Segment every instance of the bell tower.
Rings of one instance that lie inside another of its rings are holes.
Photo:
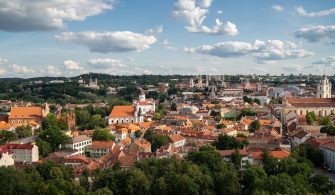
[[[331,98],[331,91],[332,85],[328,78],[327,78],[324,74],[322,78],[319,82],[317,86],[317,98]]]

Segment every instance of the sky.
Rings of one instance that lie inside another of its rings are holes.
[[[273,75],[286,74],[335,74],[335,0],[279,0],[275,1],[265,0],[109,0],[0,0],[0,77],[18,77],[27,78],[41,76],[74,76],[88,72],[105,73],[115,75],[154,74],[185,74],[189,75],[206,74],[269,74]]]

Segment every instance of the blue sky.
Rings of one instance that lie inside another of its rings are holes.
[[[331,0],[314,1],[306,0],[283,0],[279,1],[261,0],[246,1],[238,0],[116,0],[0,0],[0,77],[68,76],[89,72],[98,72],[112,74],[262,74],[300,73],[313,74],[335,74],[335,1]]]

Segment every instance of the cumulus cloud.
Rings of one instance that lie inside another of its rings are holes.
[[[95,59],[91,59],[87,61],[87,64],[95,68],[103,69],[108,68],[121,67],[125,67],[127,66],[123,64],[121,60],[117,60],[109,58],[99,58]]]
[[[213,27],[209,27],[203,24],[206,18],[206,14],[209,12],[209,8],[212,4],[212,0],[179,0],[174,4],[174,8],[172,13],[175,17],[180,18],[187,22],[188,25],[184,28],[189,32],[217,35],[227,34],[228,35],[238,35],[238,30],[236,27],[236,25],[231,22],[227,21],[226,23],[222,22],[221,20],[217,18]]]
[[[300,72],[303,68],[303,66],[298,64],[295,64],[291,65],[286,65],[282,67],[283,70],[289,73],[291,73]]]
[[[314,54],[313,53],[300,48],[295,44],[289,41],[273,40],[262,41],[257,39],[254,43],[242,42],[231,42],[233,41],[226,42],[222,42],[211,45],[204,45],[199,47],[193,48],[184,48],[184,51],[194,53],[216,56],[222,58],[236,57],[248,55],[252,55],[259,62],[279,60],[299,58],[306,57]]]
[[[7,64],[8,60],[3,58],[0,58],[0,65],[5,64]]]
[[[318,17],[327,16],[333,14],[335,14],[335,8],[327,9],[329,10],[324,10],[316,12],[308,12],[301,6],[300,6],[296,8],[296,13],[301,16],[312,17]]]
[[[18,74],[31,74],[36,72],[34,70],[29,68],[25,66],[15,64],[11,64],[13,65],[10,65],[11,71]]]
[[[223,14],[223,11],[222,10],[218,10],[217,13],[219,15]]]
[[[89,31],[87,32],[66,32],[55,36],[55,39],[63,43],[67,43],[72,44],[84,46],[88,47],[91,52],[105,53],[114,52],[142,51],[149,48],[153,44],[158,40],[153,36],[145,35],[128,31],[103,32],[97,32]]]
[[[48,75],[60,76],[61,74],[61,72],[59,68],[52,65],[48,65],[47,67],[47,71],[45,71],[49,74]]]
[[[0,0],[0,30],[13,32],[28,31],[44,31],[64,29],[66,26],[66,22],[71,21],[83,21],[88,17],[98,15],[105,11],[113,8],[112,0],[38,0]]]
[[[163,25],[161,25],[155,28],[151,28],[146,30],[145,34],[147,35],[151,35],[156,37],[160,35],[163,31]]]
[[[274,5],[271,7],[274,11],[278,12],[282,12],[284,9],[282,6],[278,5]]]
[[[0,67],[0,74],[1,76],[6,74],[7,71],[4,69]]]
[[[66,70],[75,71],[83,70],[85,68],[81,67],[80,63],[76,62],[72,60],[66,60],[63,62],[63,66],[64,66]]]
[[[179,49],[170,45],[172,44],[167,40],[166,39],[163,41],[163,45],[166,50],[176,51]]]
[[[301,38],[305,39],[310,42],[317,42],[324,38],[335,38],[335,25],[326,26],[318,25],[319,26],[314,26],[310,27],[302,28],[297,31],[296,31],[292,34],[297,38]]]
[[[330,56],[326,57],[323,57],[318,61],[313,62],[312,64],[318,65],[322,65],[327,66],[335,67],[335,56]]]

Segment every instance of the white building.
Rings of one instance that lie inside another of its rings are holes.
[[[145,94],[143,91],[144,90],[141,90],[139,95],[139,99],[133,101],[133,105],[136,109],[137,112],[140,112],[140,114],[145,115],[148,113],[152,112],[153,114],[155,111],[155,103],[153,99],[146,99]]]
[[[331,143],[328,143],[320,145],[320,150],[322,151],[324,159],[325,164],[326,162],[327,167],[333,170],[335,170],[335,143],[333,142],[329,142]]]
[[[320,80],[317,86],[317,98],[331,98],[331,91],[332,85],[328,78],[324,75],[322,80]]]
[[[31,163],[39,160],[39,155],[38,146],[29,144],[7,144],[0,147],[4,150],[5,149],[7,149],[8,150],[15,162]]]
[[[14,164],[14,160],[8,149],[4,149],[0,148],[0,167],[4,166],[6,167],[15,165]]]
[[[89,137],[85,135],[81,135],[71,138],[70,142],[66,144],[65,145],[66,148],[70,148],[78,150],[78,153],[82,155],[85,153],[86,147],[87,147],[92,144],[92,138]]]
[[[169,135],[169,141],[172,145],[174,147],[180,147],[184,146],[186,142],[186,138],[183,137],[183,136],[176,134],[171,134],[173,135]]]
[[[114,124],[134,123],[143,122],[143,115],[139,113],[139,111],[133,106],[114,106],[112,111],[108,117],[108,123],[109,125]]]
[[[112,141],[95,141],[89,146],[90,156],[90,157],[95,158],[99,158],[104,155],[112,151],[116,144]]]

